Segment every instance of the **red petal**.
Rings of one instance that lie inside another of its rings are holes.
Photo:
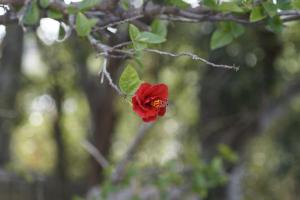
[[[142,97],[144,92],[148,89],[151,88],[152,85],[148,83],[142,83],[139,87],[135,94],[135,95],[139,95],[137,96]]]
[[[138,102],[138,98],[137,96],[133,96],[132,98],[133,110],[142,118],[147,118],[155,116],[157,116],[157,110],[153,109],[149,109],[145,107]]]
[[[151,116],[146,118],[142,118],[144,122],[148,122],[155,121],[157,118],[156,114],[155,116]]]
[[[144,117],[146,116],[144,109],[142,109],[138,102],[136,98],[138,97],[135,96],[133,97],[132,98],[133,109],[139,116]]]
[[[154,85],[150,88],[146,90],[143,94],[144,97],[151,97],[155,96],[165,100],[169,99],[168,98],[168,86],[164,84],[157,84],[155,85]]]
[[[164,115],[166,112],[166,107],[161,108],[158,112],[159,117],[160,116],[164,116]]]

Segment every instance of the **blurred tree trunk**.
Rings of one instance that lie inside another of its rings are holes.
[[[106,158],[108,158],[111,147],[112,139],[114,128],[116,124],[116,113],[114,109],[114,104],[116,93],[109,85],[106,79],[105,79],[103,84],[100,83],[100,76],[89,74],[87,63],[87,59],[89,55],[89,51],[87,49],[92,47],[81,41],[76,40],[72,42],[74,57],[75,61],[78,66],[79,81],[86,95],[90,109],[92,134],[91,138],[92,142],[99,151]],[[108,70],[115,83],[117,84],[117,77],[122,65],[123,60],[114,58],[108,58],[107,67]],[[100,182],[102,178],[102,168],[92,157],[92,169],[90,173],[90,181],[92,185],[94,185]],[[115,35],[110,37],[109,45],[117,44],[123,42],[127,40],[127,35]],[[80,46],[82,50],[76,49],[76,47]],[[99,63],[99,69],[101,69],[101,63]]]
[[[49,87],[51,97],[54,99],[55,105],[55,114],[52,121],[52,133],[56,148],[56,152],[55,175],[61,182],[66,182],[68,178],[67,172],[68,168],[67,158],[66,145],[63,135],[64,134],[62,124],[63,113],[62,106],[64,98],[64,92],[63,84],[68,80],[60,81],[63,72],[65,73],[63,68],[64,62],[60,59],[62,59],[60,55],[58,55],[62,52],[57,49],[63,47],[55,46],[50,47],[45,45],[41,43],[38,43],[41,54],[43,59],[48,66],[48,78],[52,84],[50,88]]]
[[[229,145],[240,157],[240,162],[236,167],[237,171],[230,167],[227,169],[232,178],[235,175],[232,172],[240,173],[244,147],[259,133],[259,126],[261,115],[268,103],[276,82],[276,72],[274,67],[274,63],[281,51],[281,45],[274,33],[259,30],[247,36],[236,45],[238,54],[235,56],[230,56],[225,49],[214,51],[211,55],[212,61],[216,63],[235,63],[242,67],[238,73],[226,70],[215,69],[208,67],[200,83],[201,87],[200,101],[202,130],[201,131],[201,146],[203,155],[208,162],[216,153],[218,145],[223,144]],[[209,200],[229,199],[227,200],[238,199],[240,191],[236,188],[232,188],[228,191],[224,186],[209,193]],[[257,64],[253,67],[247,67],[251,61],[251,56],[254,62],[256,56]],[[241,187],[240,183],[231,184],[232,179],[228,185],[236,187]],[[255,49],[255,47],[260,47],[260,49]],[[238,194],[231,194],[234,192]]]
[[[2,44],[2,55],[0,63],[0,113],[1,111],[0,120],[0,167],[4,166],[9,160],[10,154],[9,145],[10,147],[10,139],[11,129],[15,120],[14,119],[16,110],[15,106],[16,100],[16,96],[19,89],[21,73],[21,68],[23,45],[23,32],[20,26],[16,25],[7,25],[6,28],[6,36]]]
[[[67,173],[68,166],[67,163],[66,146],[63,136],[62,118],[63,116],[62,107],[64,95],[64,91],[58,83],[55,83],[51,89],[51,95],[54,99],[56,108],[56,113],[53,120],[53,136],[56,146],[56,170],[55,174],[59,181],[62,185],[61,192],[62,190],[63,199],[67,200],[72,198],[68,190],[68,185],[69,185]]]
[[[62,112],[63,95],[63,90],[59,85],[55,84],[52,88],[51,91],[51,95],[54,99],[56,108],[56,113],[53,120],[53,137],[55,141],[56,145],[56,160],[57,158],[56,165],[56,174],[59,178],[60,180],[65,181],[67,180],[67,173],[66,175],[67,164],[65,148],[65,143],[63,137],[63,130],[61,125],[62,123],[62,117],[63,113]]]

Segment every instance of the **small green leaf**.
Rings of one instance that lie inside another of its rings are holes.
[[[87,10],[101,3],[102,0],[84,0],[82,1],[81,1],[79,5],[79,9],[82,11],[83,10]]]
[[[129,26],[129,31],[130,39],[133,41],[135,41],[137,37],[140,33],[139,29],[135,26],[131,24]]]
[[[225,46],[233,41],[233,37],[231,33],[229,32],[225,32],[221,30],[216,30],[213,34],[211,39],[210,46],[212,50]]]
[[[260,6],[258,6],[252,9],[254,10],[251,11],[250,18],[250,22],[256,22],[261,20],[265,18],[267,16],[264,13],[264,11],[262,7]]]
[[[282,32],[283,25],[281,20],[279,16],[276,16],[268,20],[268,23],[267,28],[272,31],[276,33],[278,33]]]
[[[127,11],[128,10],[130,5],[128,0],[121,0],[120,4],[123,9]]]
[[[147,45],[146,43],[137,41],[137,38],[141,33],[137,27],[131,24],[129,26],[129,31],[130,39],[132,40],[133,46],[136,51],[140,51],[148,46]]]
[[[141,59],[141,56],[137,55],[133,58],[136,63],[137,63],[138,67],[141,67],[139,68],[144,69],[144,66]]]
[[[218,6],[218,10],[225,12],[244,12],[244,10],[235,3],[233,2],[223,2]]]
[[[177,7],[182,8],[186,8],[190,5],[182,0],[167,0],[167,4],[170,4]]]
[[[299,11],[300,7],[300,1],[298,0],[294,0],[292,3],[293,8],[298,9]]]
[[[267,13],[270,17],[274,17],[277,13],[277,6],[271,2],[264,2],[263,5],[264,8]]]
[[[54,10],[50,10],[47,12],[47,16],[50,18],[55,19],[61,19],[63,17],[63,13],[62,15],[59,11]]]
[[[277,0],[277,5],[279,9],[283,10],[287,10],[292,8],[292,5],[290,0]]]
[[[29,5],[27,7],[24,15],[23,22],[26,25],[34,25],[38,23],[39,22],[40,12],[37,5],[37,2],[34,0],[35,1],[31,1]]]
[[[47,8],[48,7],[50,3],[49,0],[40,0],[39,2],[41,7],[43,8]]]
[[[242,25],[231,22],[230,23],[230,27],[231,33],[234,38],[238,38],[240,36],[245,32],[245,29]]]
[[[72,5],[71,5],[67,7],[67,10],[68,14],[75,14],[79,12],[79,10],[76,6]]]
[[[93,26],[97,23],[97,19],[93,18],[92,19],[88,19],[85,15],[80,12],[79,12],[76,17],[76,30],[78,35],[81,36],[86,36],[90,33]]]
[[[227,161],[232,162],[230,163],[234,163],[238,160],[238,156],[229,146],[224,144],[220,144],[219,146],[218,144],[218,149],[219,153],[222,157],[223,158]]]
[[[160,36],[164,38],[166,38],[167,34],[167,24],[160,20],[157,19],[153,21],[151,25],[151,29],[152,33],[156,33],[155,34]]]
[[[130,65],[128,65],[125,69],[121,75],[121,76],[119,80],[119,86],[122,92],[128,95],[132,95],[137,89],[141,82],[141,81],[139,78],[137,71]]]
[[[203,0],[203,4],[206,6],[211,8],[215,8],[217,5],[217,4],[216,0]]]
[[[138,42],[142,42],[152,44],[158,44],[166,41],[166,39],[165,38],[150,32],[143,32],[139,34],[136,39]]]

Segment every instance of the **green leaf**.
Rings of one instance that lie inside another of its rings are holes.
[[[54,10],[50,10],[47,12],[47,16],[50,18],[55,19],[61,19],[63,17],[63,13],[62,15],[59,11]]]
[[[252,9],[254,10],[251,11],[250,18],[250,22],[256,22],[261,20],[265,18],[267,16],[265,16],[263,8],[260,6],[258,6]]]
[[[47,8],[48,7],[50,3],[49,0],[40,0],[39,2],[41,7],[43,8]]]
[[[276,33],[278,33],[282,32],[283,24],[279,16],[276,16],[268,20],[268,23],[267,28]]]
[[[135,26],[131,24],[129,26],[129,31],[130,39],[133,41],[135,41],[137,37],[140,33],[139,29]]]
[[[85,0],[81,1],[79,5],[79,9],[82,11],[83,10],[87,10],[95,6],[100,4],[102,0]]]
[[[157,35],[162,36],[160,37],[166,38],[167,34],[167,24],[164,22],[160,20],[157,19],[153,21],[151,25],[151,31]]]
[[[277,6],[271,2],[264,2],[263,5],[264,8],[267,13],[270,17],[274,17],[277,13]]]
[[[293,8],[296,9],[300,9],[300,1],[298,0],[294,0],[292,3]]]
[[[165,38],[150,32],[143,32],[139,34],[136,38],[137,41],[140,42],[152,44],[158,44],[166,41],[166,39]]]
[[[213,34],[211,39],[210,46],[212,50],[225,46],[233,41],[233,37],[231,33],[229,32],[225,32],[221,30],[216,30]]]
[[[227,161],[232,162],[230,163],[235,163],[238,159],[238,155],[227,145],[223,144],[219,144],[221,145],[218,145],[218,149],[220,154],[222,157],[223,158]]]
[[[185,2],[182,0],[167,0],[167,4],[170,4],[177,7],[181,8],[185,8],[189,7],[189,4]]]
[[[133,44],[133,46],[136,51],[140,51],[148,46],[147,45],[146,43],[137,41],[137,38],[141,33],[137,27],[131,24],[129,26],[129,35],[131,40]]]
[[[97,19],[93,18],[92,19],[88,19],[85,15],[80,12],[79,12],[76,17],[76,30],[78,35],[81,36],[86,36],[90,33],[93,26],[97,23]]]
[[[123,9],[127,11],[129,9],[130,3],[129,5],[129,0],[121,0],[120,4]]]
[[[40,12],[37,5],[37,2],[34,0],[35,1],[31,1],[29,5],[27,7],[24,15],[23,22],[26,25],[34,25],[38,23],[39,22]]]
[[[277,7],[282,10],[287,10],[292,8],[292,5],[290,0],[277,0]]]
[[[208,7],[213,8],[215,8],[217,5],[216,0],[203,0],[203,4]]]
[[[121,75],[120,79],[119,80],[119,86],[122,92],[128,95],[132,95],[137,89],[141,82],[141,80],[140,80],[137,72],[134,67],[133,67],[130,65],[128,65],[125,69]]]
[[[67,7],[67,10],[68,14],[75,14],[79,12],[79,10],[76,6],[72,5],[71,5]]]
[[[141,57],[140,55],[137,55],[133,58],[134,60],[137,64],[139,68],[144,69],[144,66],[142,62]]]
[[[218,6],[218,10],[220,11],[227,12],[244,12],[244,10],[235,3],[233,2],[223,2]]]
[[[229,22],[230,24],[230,29],[231,33],[234,38],[237,38],[242,35],[245,31],[245,29],[242,25],[231,22]]]

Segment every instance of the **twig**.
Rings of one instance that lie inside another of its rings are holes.
[[[216,64],[209,61],[196,55],[189,52],[174,53],[170,52],[163,51],[155,49],[151,49],[147,48],[143,50],[145,51],[155,53],[162,55],[170,56],[173,57],[177,57],[186,56],[192,58],[194,60],[199,60],[204,63],[208,65],[213,67],[220,68],[232,69],[236,71],[240,70],[239,69],[239,67],[228,65],[220,64]]]
[[[115,184],[121,181],[124,177],[124,173],[129,162],[130,162],[137,151],[142,142],[146,135],[149,131],[148,131],[152,126],[153,128],[153,123],[149,123],[147,124],[142,124],[137,134],[132,143],[127,150],[122,160],[119,162],[114,171],[111,178],[113,183],[115,183]]]
[[[82,141],[81,144],[84,149],[90,154],[92,155],[95,160],[99,163],[101,167],[106,168],[110,165],[109,164],[107,160],[105,158],[99,151],[96,147],[89,142],[87,141]]]
[[[164,51],[156,49],[145,48],[147,49],[142,49],[147,52],[156,53],[160,55],[164,55],[174,57],[180,57],[184,56],[189,57],[194,60],[198,60],[210,66],[218,68],[232,69],[238,72],[239,68],[240,67],[232,65],[216,64],[209,61],[195,54],[188,52],[184,52],[176,53]],[[131,57],[134,55],[134,51],[133,49],[129,49],[125,50],[119,49],[120,48],[131,44],[130,40],[129,42],[125,42],[120,44],[113,47],[107,47],[109,52],[115,52],[123,54],[125,54],[130,57]],[[102,52],[97,55],[103,56],[107,56],[105,52]]]
[[[104,76],[106,77],[108,81],[110,86],[119,94],[117,95],[124,96],[126,95],[124,94],[123,94],[116,84],[115,85],[111,77],[109,72],[107,70],[107,59],[108,58],[104,57],[104,61],[103,66],[101,73],[101,83],[103,83]]]
[[[125,46],[127,46],[133,43],[131,42],[133,41],[126,41],[128,42],[124,42],[116,45],[112,47],[112,50],[121,48]]]
[[[88,38],[91,44],[99,51],[103,51],[104,58],[102,70],[100,73],[101,73],[101,78],[100,80],[102,84],[104,81],[104,77],[106,77],[108,81],[110,86],[121,96],[125,96],[126,95],[122,93],[116,84],[114,84],[114,83],[109,72],[107,70],[107,57],[109,57],[109,53],[111,49],[112,48],[106,45],[101,43],[94,38],[90,35]],[[119,51],[121,51],[120,49]]]
[[[103,30],[109,27],[110,27],[122,24],[136,20],[144,17],[144,15],[140,14],[138,15],[124,19],[118,21],[112,22],[108,24],[98,27],[96,27],[93,31]]]
[[[103,73],[104,69],[108,68],[107,67],[107,58],[108,57],[104,56],[103,64],[102,71],[99,72],[99,76],[101,73],[101,78],[100,81],[102,85],[104,81],[104,71]]]

